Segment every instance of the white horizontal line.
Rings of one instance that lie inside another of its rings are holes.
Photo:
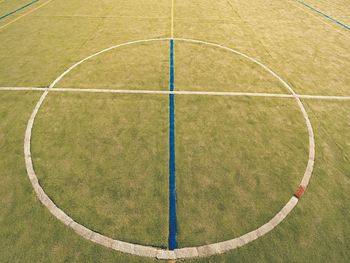
[[[43,91],[47,89],[48,88],[32,87],[0,87],[0,91]]]
[[[68,88],[54,88],[49,91],[66,92],[82,92],[105,93],[115,93],[138,94],[151,94],[168,95],[172,94],[177,95],[203,95],[226,96],[247,96],[270,97],[294,97],[290,94],[285,94],[263,93],[256,93],[234,92],[216,92],[194,91],[172,91],[150,90],[140,90],[106,89],[90,89]]]
[[[315,95],[296,95],[300,98],[305,99],[312,99],[329,100],[350,100],[350,96],[331,96]]]
[[[268,97],[291,98],[298,97],[302,99],[309,99],[332,100],[350,100],[350,96],[329,96],[317,95],[285,94],[271,93],[237,92],[227,92],[193,91],[172,91],[150,90],[136,90],[114,89],[97,89],[75,88],[56,88],[48,89],[50,88],[30,87],[0,87],[0,91],[43,91],[48,90],[54,92],[78,92],[101,93],[108,93],[131,94],[149,94],[168,95],[172,94],[177,95],[200,95],[223,96],[236,96],[259,97]]]

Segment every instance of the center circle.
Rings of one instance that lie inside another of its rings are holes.
[[[55,205],[40,185],[34,170],[31,152],[31,138],[32,128],[37,114],[41,106],[48,94],[61,80],[75,68],[87,61],[101,54],[120,47],[150,42],[165,41],[171,40],[166,38],[164,39],[149,39],[130,42],[110,47],[94,54],[76,63],[59,76],[44,93],[37,104],[28,122],[25,138],[25,142],[24,147],[27,172],[33,186],[40,200],[49,210],[52,214],[79,234],[85,238],[102,245],[120,251],[142,256],[155,257],[167,259],[180,258],[187,258],[199,256],[207,256],[227,251],[246,244],[254,240],[270,231],[282,221],[295,206],[299,200],[293,196],[283,209],[274,217],[268,222],[259,228],[241,236],[230,240],[199,247],[182,248],[174,251],[169,251],[153,247],[137,245],[112,239],[95,232],[76,222]],[[228,51],[240,56],[246,60],[256,64],[279,81],[294,97],[304,117],[309,136],[309,161],[300,185],[305,189],[309,182],[312,173],[314,160],[314,137],[311,123],[302,102],[289,85],[285,81],[269,68],[260,62],[236,50],[217,44],[196,40],[175,38],[174,41],[179,42],[186,42],[210,46]]]

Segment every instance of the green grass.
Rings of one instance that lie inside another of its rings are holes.
[[[315,168],[310,186],[298,205],[287,218],[272,232],[248,245],[223,255],[203,259],[191,260],[187,262],[261,262],[347,262],[350,255],[350,244],[348,239],[350,232],[348,225],[350,218],[349,206],[350,200],[350,164],[349,159],[350,123],[344,121],[350,113],[350,102],[325,102],[307,101],[307,109],[311,112],[310,116],[315,129],[316,143],[316,158]]]
[[[267,99],[263,98],[203,97],[178,97],[176,98],[177,150],[177,176],[179,243],[180,247],[202,245],[230,239],[249,232],[259,227],[268,221],[288,202],[302,179],[308,159],[308,143],[307,130],[302,116],[294,100],[290,99],[284,100],[272,98]]]
[[[324,24],[319,20],[299,9],[300,5],[292,1],[271,1],[267,4],[262,0],[249,1],[229,0],[220,0],[213,3],[209,0],[195,0],[191,1],[177,0],[175,14],[175,37],[198,39],[217,43],[237,49],[259,60],[271,68],[294,87],[296,92],[305,94],[340,95],[350,95],[350,74],[345,74],[350,66],[350,55],[348,51],[350,49],[349,30],[344,31],[345,36],[335,31],[340,26]]]
[[[0,180],[1,184],[0,191],[0,202],[1,206],[0,221],[0,258],[1,262],[117,262],[153,262],[153,260],[135,257],[115,252],[82,239],[73,231],[62,224],[48,212],[46,208],[42,206],[36,196],[25,171],[23,151],[23,141],[26,124],[31,112],[40,96],[40,94],[33,92],[29,93],[23,92],[0,92],[0,115],[1,119],[0,128]]]
[[[86,88],[133,89],[160,90],[168,90],[169,72],[169,41],[154,41],[156,42],[141,43],[124,46],[117,48],[97,56],[87,61],[73,70],[67,75],[63,79],[57,86],[65,88]]]
[[[76,62],[96,52],[114,45],[134,40],[161,37],[169,37],[170,19],[169,20],[171,2],[165,0],[161,1],[151,0],[138,5],[139,13],[120,11],[131,5],[128,1],[119,1],[117,6],[115,1],[90,1],[88,5],[83,1],[79,0],[71,1],[54,1],[30,15],[23,18],[5,28],[0,30],[0,56],[2,60],[2,67],[0,67],[0,86],[47,86],[64,71]],[[143,14],[139,10],[149,9],[151,3],[153,7],[151,16]],[[109,66],[105,63],[106,70]]]
[[[167,242],[168,204],[168,96],[106,94],[50,93],[38,115],[33,132],[33,160],[41,183],[55,202],[76,220],[106,235],[128,241],[165,247]],[[196,245],[229,239],[255,228],[268,220],[286,203],[301,179],[307,161],[307,135],[302,116],[292,99],[176,96],[176,136],[179,246]],[[335,24],[314,17],[295,1],[281,1],[195,0],[175,0],[175,37],[197,39],[220,44],[238,50],[264,63],[289,83],[298,93],[324,95],[350,95],[350,76],[349,33]],[[171,0],[73,1],[54,0],[44,7],[0,30],[0,86],[47,86],[72,64],[96,52],[114,45],[140,39],[170,37]],[[350,105],[348,101],[309,101],[304,102],[310,114],[316,137],[316,163],[310,186],[296,208],[276,229],[248,245],[221,255],[185,262],[347,262],[350,257],[349,199]],[[35,92],[10,92],[0,91],[0,262],[155,262],[149,259],[131,256],[110,250],[85,240],[54,218],[36,197],[26,174],[23,155],[23,140],[26,123],[40,94]],[[169,68],[168,42],[158,42],[121,48],[97,57],[73,70],[58,86],[64,87],[150,89],[168,90]],[[255,65],[225,51],[200,45],[175,42],[175,89],[209,91],[285,92],[277,82]],[[318,7],[343,21],[347,21],[344,0],[332,1],[317,1]],[[0,22],[0,27],[19,16],[22,12]],[[16,7],[20,1],[5,1]],[[4,11],[4,3],[0,3],[0,13]]]
[[[226,50],[215,47],[202,44],[178,41],[175,46],[175,68],[176,90],[220,91],[255,92],[286,93],[287,91],[279,81],[260,66],[250,61],[242,56]]]
[[[44,189],[57,205],[78,222],[92,229],[115,239],[153,246],[167,247],[168,221],[168,177],[167,158],[168,148],[167,97],[152,97],[148,95],[64,94],[52,93],[48,98],[39,114],[33,130],[32,152],[35,169]]]

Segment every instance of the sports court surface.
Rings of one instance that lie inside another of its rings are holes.
[[[350,3],[346,0],[323,1],[273,0],[269,1],[207,0],[46,0],[0,0],[0,248],[0,262],[156,262],[160,260],[194,262],[347,262],[350,257]]]

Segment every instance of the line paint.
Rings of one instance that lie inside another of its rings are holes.
[[[176,206],[176,174],[175,151],[175,95],[170,93],[169,98],[169,237],[168,244],[169,250],[173,250],[177,248],[177,229]],[[172,38],[170,41],[170,91],[173,92],[174,90],[174,41]]]
[[[299,3],[314,11],[323,16],[329,20],[330,20],[344,28],[348,30],[350,30],[350,26],[347,25],[341,22],[326,14],[314,7],[310,5],[303,1],[298,0]]]
[[[197,95],[220,96],[230,96],[257,97],[264,97],[287,98],[294,98],[294,95],[289,94],[267,93],[257,93],[235,92],[217,92],[195,91],[171,91],[149,90],[131,90],[109,89],[97,89],[85,88],[87,89],[79,88],[54,88],[49,90],[52,92],[70,92],[103,93],[108,93],[131,94],[139,94],[172,95],[170,94],[179,95]],[[350,96],[312,95],[296,94],[295,96],[302,99],[329,100],[350,100]],[[49,88],[33,87],[0,87],[0,91],[44,91]]]
[[[328,100],[350,100],[350,96],[331,96],[315,95],[296,95],[300,98],[305,99],[311,99]]]
[[[281,210],[269,221],[260,227],[250,232],[235,238],[221,242],[194,247],[188,247],[172,250],[167,250],[159,248],[130,243],[112,239],[101,234],[97,233],[82,225],[76,222],[66,214],[53,202],[40,185],[33,166],[31,147],[32,128],[34,124],[35,118],[46,96],[60,81],[65,76],[73,69],[91,58],[108,51],[119,47],[138,43],[154,41],[162,41],[165,39],[147,39],[124,43],[103,50],[81,60],[73,65],[54,80],[43,94],[34,109],[28,122],[25,134],[24,145],[24,154],[27,173],[28,177],[39,200],[49,211],[55,217],[82,237],[88,240],[114,250],[139,256],[150,257],[160,259],[185,259],[197,257],[206,257],[238,248],[243,246],[263,236],[271,231],[285,219],[298,203],[298,199],[293,196]],[[297,102],[300,109],[304,117],[309,136],[309,159],[301,184],[305,189],[309,183],[312,174],[315,157],[315,143],[313,129],[306,110],[292,87],[265,65],[253,58],[236,50],[212,43],[190,39],[181,39],[177,38],[176,41],[183,41],[206,44],[229,50],[234,53],[239,54],[247,59],[252,61],[259,65],[269,72],[283,84],[287,90],[291,92]]]
[[[334,27],[333,22],[328,20],[323,19],[323,17],[321,16],[309,9],[306,9],[298,4],[295,3],[295,0],[290,0],[294,2],[293,5],[294,6],[303,12],[311,16],[319,21],[324,24],[330,27],[335,31],[344,36],[348,38],[350,38],[350,35],[346,34],[342,31],[340,30],[341,28],[338,29],[338,27]],[[310,13],[311,12],[313,13]]]
[[[18,17],[9,22],[2,26],[0,26],[0,30],[8,26],[22,18],[34,12],[44,6],[51,2],[53,0],[49,0],[45,2],[35,8],[34,8],[30,10]]]
[[[13,11],[9,13],[2,16],[0,16],[0,20],[1,20],[18,12],[35,3],[39,1],[40,0],[33,0],[33,1]]]
[[[174,41],[172,38],[170,41],[170,91],[174,91]]]

